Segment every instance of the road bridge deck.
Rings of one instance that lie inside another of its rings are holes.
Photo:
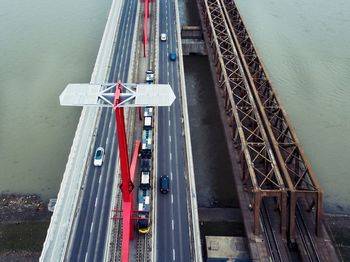
[[[57,260],[76,260],[95,261],[102,257],[106,260],[118,260],[121,241],[117,237],[122,230],[120,223],[111,221],[111,207],[120,207],[120,195],[114,184],[119,182],[118,169],[118,154],[116,145],[114,117],[109,109],[92,109],[93,120],[86,122],[83,117],[79,124],[84,123],[83,127],[78,128],[75,140],[72,146],[72,152],[80,154],[84,153],[79,162],[70,156],[59,196],[55,217],[65,220],[65,215],[60,215],[63,207],[70,213],[70,225],[57,221],[50,226],[49,232],[40,261],[50,260],[53,256]],[[119,79],[125,82],[141,72],[133,69],[138,67],[139,59],[135,58],[135,44],[137,37],[137,13],[140,9],[140,3],[135,0],[129,1],[114,1],[112,7],[102,41],[91,82],[96,83],[115,82]],[[169,254],[174,258],[174,250],[176,250],[176,258],[182,260],[200,256],[198,218],[194,188],[193,176],[189,175],[192,186],[192,192],[190,197],[186,194],[185,177],[185,172],[181,171],[176,176],[177,182],[179,193],[174,195],[174,201],[178,210],[173,224],[178,232],[182,232],[182,237],[174,236],[177,246]],[[163,49],[161,59],[168,61],[168,67],[161,67],[161,75],[169,77],[161,81],[171,82],[174,87],[178,97],[185,95],[181,44],[179,26],[179,19],[177,2],[167,1],[165,10],[171,22],[166,25],[169,33],[169,47],[171,51],[176,51],[179,58],[174,64],[167,59],[169,50]],[[183,151],[186,151],[187,171],[193,175],[190,145],[186,100],[184,97],[185,102],[178,101],[169,119],[175,126],[173,139],[174,145],[170,154],[174,156],[173,170],[185,167]],[[103,145],[106,150],[106,163],[100,168],[94,167],[91,163],[91,155],[95,147]],[[147,67],[153,67],[153,63],[157,63],[158,27],[152,26],[151,34],[156,33],[154,38],[156,45],[151,41],[150,49],[156,48],[156,52],[149,52],[151,58]],[[71,190],[71,195],[62,194],[69,185],[72,189],[72,182],[66,182],[66,178],[79,180],[78,185]],[[77,137],[81,137],[80,132],[85,132],[87,139],[83,145],[76,141]],[[73,195],[74,205],[64,205],[66,201],[62,197],[68,197]],[[79,166],[77,173],[71,174],[71,165]],[[187,202],[192,203],[192,208],[187,208]],[[192,224],[190,219],[194,218],[196,225]],[[84,108],[82,116],[89,110]],[[160,121],[168,123],[166,118]],[[130,112],[134,117],[136,112]],[[181,129],[185,125],[185,132]],[[131,125],[130,130],[135,130]]]

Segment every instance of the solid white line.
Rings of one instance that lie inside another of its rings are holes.
[[[93,226],[93,222],[92,222],[90,230],[90,234],[92,232]]]
[[[175,261],[175,249],[173,247],[173,261]]]
[[[171,202],[173,205],[173,194],[171,194]]]
[[[174,220],[172,218],[172,229],[174,232]]]
[[[95,208],[97,205],[98,196],[95,201]]]

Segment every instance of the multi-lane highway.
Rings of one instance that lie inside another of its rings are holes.
[[[186,184],[184,172],[185,161],[184,160],[184,139],[182,135],[181,120],[180,94],[178,62],[169,60],[169,52],[176,52],[178,57],[176,36],[175,11],[174,0],[161,0],[159,8],[159,33],[167,33],[167,41],[163,41],[159,43],[159,58],[158,62],[159,74],[159,84],[170,83],[177,98],[171,107],[167,108],[159,108],[158,125],[158,163],[157,178],[159,182],[160,176],[165,175],[169,176],[170,180],[170,190],[168,194],[156,193],[157,212],[156,216],[157,222],[157,261],[190,261],[190,247],[188,217],[186,197]]]
[[[92,162],[89,164],[83,189],[82,198],[77,219],[75,225],[75,231],[71,239],[68,258],[69,261],[101,261],[103,257],[106,243],[108,223],[111,217],[111,198],[113,186],[117,186],[115,181],[118,150],[117,144],[114,112],[109,108],[104,108],[101,112],[101,119],[97,128],[94,150],[100,146],[105,147],[105,157],[103,167],[95,167]],[[140,1],[134,0],[124,1],[121,13],[119,28],[115,43],[115,48],[109,77],[108,82],[115,82],[119,79],[126,83],[129,70],[131,52],[134,32],[137,5]]]

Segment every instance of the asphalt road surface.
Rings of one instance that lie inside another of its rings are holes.
[[[159,84],[170,83],[177,98],[171,107],[167,108],[159,108],[158,126],[159,130],[158,135],[158,166],[157,177],[159,182],[160,176],[165,175],[169,176],[170,182],[170,190],[168,194],[162,194],[158,191],[156,195],[157,199],[157,261],[191,261],[190,254],[189,228],[188,221],[186,195],[186,183],[184,173],[184,168],[185,164],[184,157],[184,137],[182,136],[181,121],[179,80],[178,51],[176,47],[176,39],[175,8],[173,0],[160,0],[160,27],[159,34],[163,33],[167,33],[167,41],[163,41],[159,43]],[[176,61],[170,61],[169,56],[169,52],[176,52]]]
[[[116,173],[116,162],[118,153],[118,148],[115,125],[115,115],[111,108],[103,108],[101,114],[101,118],[97,129],[93,155],[97,147],[102,146],[105,150],[105,158],[102,167],[95,167],[92,160],[87,171],[85,184],[75,232],[70,243],[70,248],[69,261],[101,261],[103,257],[106,243],[108,223],[112,216],[111,209],[111,202],[112,188],[117,185],[113,183]],[[115,82],[120,79],[126,83],[129,70],[130,58],[135,22],[138,0],[128,0],[123,3],[121,12],[120,23],[115,46],[112,65],[108,83]]]

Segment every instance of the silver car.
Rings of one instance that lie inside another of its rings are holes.
[[[94,157],[94,166],[102,166],[104,158],[104,148],[100,147],[99,146],[96,150]]]

